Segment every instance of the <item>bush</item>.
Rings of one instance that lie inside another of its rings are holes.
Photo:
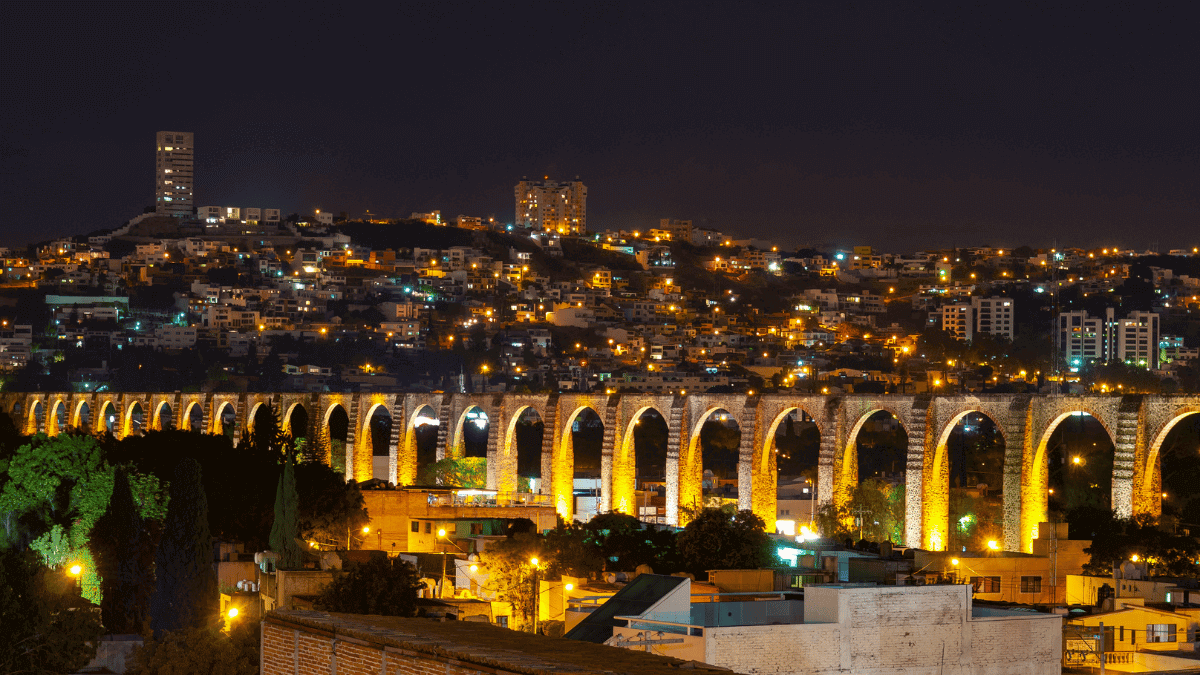
[[[126,671],[127,675],[256,675],[259,671],[257,623],[238,623],[230,636],[214,628],[198,628],[167,632],[161,640],[150,639],[133,653]]]
[[[350,566],[347,570],[335,571],[332,582],[324,586],[320,595],[313,604],[316,608],[325,611],[359,614],[368,614],[411,617],[415,615],[417,591],[424,587],[412,565],[398,558],[389,558],[382,555],[372,557],[369,562]]]

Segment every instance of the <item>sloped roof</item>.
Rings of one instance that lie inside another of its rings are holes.
[[[600,644],[612,637],[614,627],[618,625],[617,616],[634,616],[641,615],[653,605],[685,581],[686,577],[679,577],[649,574],[642,574],[628,584],[564,635],[563,638]]]

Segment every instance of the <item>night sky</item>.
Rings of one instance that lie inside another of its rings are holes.
[[[279,207],[286,213],[324,210],[403,216],[417,210],[512,219],[514,183],[524,175],[584,179],[590,229],[645,228],[663,217],[686,219],[739,236],[770,238],[784,246],[868,244],[894,251],[965,245],[1107,245],[1164,250],[1200,244],[1200,52],[1196,6],[1129,3],[1123,8],[1048,3],[958,7],[895,3],[752,4],[748,3],[393,3],[387,9],[349,4],[21,3],[0,2],[2,188],[0,243],[15,244],[119,225],[153,202],[153,136],[158,129],[196,132],[196,205]]]

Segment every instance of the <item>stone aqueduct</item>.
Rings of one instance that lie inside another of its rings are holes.
[[[463,426],[469,411],[477,408],[488,414],[487,487],[508,493],[517,487],[516,423],[527,408],[533,408],[544,422],[540,484],[564,518],[572,517],[573,459],[572,423],[588,407],[603,421],[600,510],[633,511],[635,487],[634,426],[645,411],[654,409],[667,421],[666,500],[668,522],[679,523],[680,505],[695,504],[702,495],[703,468],[699,438],[702,425],[718,410],[734,416],[741,434],[738,467],[740,508],[752,510],[770,524],[776,517],[775,432],[789,413],[807,413],[820,433],[817,495],[821,503],[845,503],[857,482],[857,434],[869,417],[882,410],[894,415],[908,436],[906,475],[906,540],[929,549],[944,549],[949,531],[949,456],[946,448],[952,429],[966,414],[980,413],[990,418],[1002,434],[1006,450],[1003,477],[1004,549],[1029,552],[1038,522],[1047,518],[1048,443],[1055,428],[1072,414],[1087,413],[1101,423],[1115,444],[1111,499],[1118,516],[1161,513],[1160,448],[1171,429],[1187,415],[1200,413],[1200,396],[1135,396],[956,395],[952,396],[740,394],[663,395],[628,393],[623,394],[291,393],[38,393],[0,393],[0,402],[22,432],[57,434],[62,426],[84,429],[110,428],[118,438],[134,432],[134,412],[140,410],[147,430],[197,423],[206,433],[230,433],[235,443],[251,431],[259,406],[270,405],[281,414],[286,431],[312,438],[328,427],[331,415],[341,405],[349,420],[346,442],[347,479],[372,478],[371,418],[382,405],[393,420],[389,449],[389,478],[397,484],[412,484],[418,471],[415,425],[423,410],[438,418],[437,458],[462,456],[465,447]],[[304,407],[309,429],[288,429],[296,406]]]

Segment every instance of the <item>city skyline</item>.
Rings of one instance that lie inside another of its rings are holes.
[[[353,14],[330,20],[315,34],[312,15],[197,5],[178,9],[178,16],[124,7],[88,8],[62,16],[35,5],[11,4],[3,11],[16,36],[6,47],[4,90],[21,93],[4,113],[4,201],[10,218],[0,235],[8,244],[28,242],[31,219],[47,237],[115,227],[146,208],[147,136],[155,129],[189,129],[204,139],[195,159],[197,204],[275,204],[286,213],[322,210],[398,217],[428,211],[510,219],[512,183],[522,176],[580,177],[590,189],[590,229],[646,229],[663,218],[683,219],[746,237],[774,237],[784,247],[865,243],[902,250],[969,245],[1117,245],[1138,250],[1189,245],[1184,235],[1200,218],[1196,93],[1189,65],[1197,60],[1174,10],[1056,10],[1032,15],[1006,6],[955,13],[895,5],[760,7],[755,10],[669,4],[581,7],[521,18],[465,6],[414,7],[383,16]],[[204,37],[228,24],[262,36],[229,53],[207,48]],[[38,38],[50,24],[67,39],[51,49]],[[277,49],[277,43],[311,38],[321,49]],[[149,41],[154,30],[189,25],[171,40]],[[543,40],[512,40],[509,27],[519,26]],[[397,38],[393,25],[420,25],[415,37]],[[379,75],[402,72],[399,83]]]

